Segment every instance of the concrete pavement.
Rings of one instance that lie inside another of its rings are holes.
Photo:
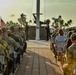
[[[28,45],[26,54],[24,54],[24,56],[19,68],[16,73],[16,75],[62,75],[62,70],[61,72],[60,68],[56,62],[54,57],[53,57],[52,53],[50,49],[50,41],[40,40],[42,41],[31,40],[29,41],[27,41],[27,47]]]

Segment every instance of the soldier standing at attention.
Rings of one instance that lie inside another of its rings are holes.
[[[10,49],[7,43],[7,42],[2,39],[3,37],[3,31],[4,30],[0,29],[0,44],[3,45],[4,49],[5,48],[6,55],[5,53],[4,60],[4,64],[7,65],[6,69],[5,70],[4,75],[8,74],[8,65],[9,60],[10,56],[9,58],[10,50]]]
[[[4,70],[5,60],[6,52],[4,47],[2,47],[4,46],[0,44],[0,75],[2,73],[3,75]]]
[[[28,33],[29,29],[28,22],[26,22],[25,30],[26,36],[26,40],[28,40]]]
[[[6,50],[7,54],[11,53],[10,52],[10,49],[7,43],[7,42],[2,39],[3,37],[3,32],[1,28],[0,31],[0,45],[1,43]]]
[[[71,38],[72,44],[73,45],[69,46],[67,53],[67,60],[68,66],[66,71],[65,69],[65,75],[76,75],[76,33],[73,33],[70,38]]]
[[[26,35],[24,29],[21,27],[18,28],[18,33],[23,39],[23,52],[26,52],[27,44],[26,39]]]

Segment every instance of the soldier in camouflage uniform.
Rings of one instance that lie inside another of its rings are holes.
[[[5,48],[7,53],[7,58],[9,54],[10,53],[10,49],[7,43],[7,42],[2,39],[3,32],[1,28],[0,30],[0,44],[2,44],[4,48]]]
[[[16,41],[12,38],[8,36],[8,32],[6,28],[2,28],[3,32],[3,40],[5,40],[9,45],[11,49],[11,50],[10,54],[11,53],[15,52],[12,50],[16,50],[17,46],[17,45]],[[11,48],[12,46],[13,48],[14,49]]]
[[[23,41],[23,52],[26,52],[27,44],[26,39],[26,35],[24,30],[22,29],[24,28],[19,27],[18,30],[18,34],[22,37]]]
[[[73,33],[71,36],[72,45],[68,48],[67,55],[67,62],[68,64],[64,70],[64,75],[76,75],[76,33]]]
[[[4,46],[0,44],[0,72],[3,73],[4,71],[5,59],[6,55],[6,51],[4,47],[2,47]]]
[[[26,52],[27,45],[26,41],[26,37],[24,31],[18,26],[16,27],[15,28],[15,33],[16,31],[15,35],[20,39],[20,44],[21,42],[20,47],[21,50],[22,56],[24,52]]]
[[[11,51],[10,52],[10,58],[12,59],[9,60],[8,69],[9,67],[9,72],[13,71],[14,73],[14,65],[15,59],[14,61],[15,57],[14,53],[17,49],[17,43],[13,38],[9,37],[8,36],[8,32],[6,28],[2,28],[3,32],[3,40],[5,40],[9,45]]]
[[[1,28],[0,30],[0,44],[3,45],[4,49],[5,48],[6,53],[4,57],[5,58],[5,62],[4,62],[7,66],[8,64],[9,59],[10,49],[8,45],[7,42],[2,39],[3,37],[2,38],[3,32]],[[8,72],[8,67],[6,67],[5,73],[9,73]],[[7,74],[3,74],[5,75]]]
[[[20,54],[23,52],[21,52],[23,44],[21,36],[18,35],[17,32],[16,28],[13,26],[10,27],[11,32],[12,32],[9,36],[13,38],[17,43],[18,48],[17,49],[17,58],[16,63],[20,63]]]
[[[11,26],[10,29],[12,32],[10,36],[10,37],[14,38],[15,41],[20,43],[20,45],[24,45],[23,44],[21,37],[17,34],[17,30],[16,29],[14,26]]]

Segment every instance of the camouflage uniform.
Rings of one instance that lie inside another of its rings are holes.
[[[66,69],[64,69],[65,75],[72,75],[76,75],[76,47],[76,43],[74,43],[68,48],[67,55],[67,62],[68,64]],[[74,74],[74,73],[75,73],[75,74]]]
[[[22,38],[22,39],[23,44],[26,40],[25,33],[21,31],[16,33]]]
[[[7,36],[8,35],[4,35],[3,40],[4,40],[9,44],[10,50],[13,46],[13,50],[16,50],[17,46],[17,45],[16,41],[12,38]],[[10,53],[11,53],[15,52],[11,50]]]
[[[26,52],[27,45],[25,32],[22,30],[18,30],[20,31],[16,33],[21,37],[23,44],[23,52]]]
[[[10,49],[7,43],[7,42],[2,39],[0,39],[0,44],[2,44],[6,49],[8,53],[10,53]]]
[[[26,52],[27,44],[26,39],[26,35],[24,31],[21,31],[21,34],[23,34],[24,45],[23,49],[25,53]]]
[[[19,37],[19,42],[22,47],[23,43],[23,39],[17,32],[15,35],[18,39]]]
[[[11,29],[12,32],[10,36],[11,37],[17,42],[17,45],[18,47],[16,51],[18,52],[15,52],[15,55],[17,55],[16,62],[16,63],[20,63],[20,55],[22,55],[22,49],[23,51],[22,45],[23,47],[23,41],[21,36],[16,33],[18,33],[17,28],[16,30],[13,26],[13,30]]]
[[[17,32],[18,32],[14,26],[11,26],[10,29],[11,30],[10,37],[12,37],[15,41],[20,43],[21,45],[22,43],[22,42],[19,36],[18,34],[17,36]]]
[[[6,56],[6,52],[4,47],[2,47],[4,46],[0,44],[0,60],[1,64],[4,64],[5,59],[4,61],[5,58],[4,57]],[[4,59],[2,59],[3,56]]]
[[[8,57],[10,52],[10,49],[6,41],[5,41],[1,39],[0,40],[0,45],[1,43],[6,50],[6,54],[7,53],[6,57]],[[7,59],[6,62],[4,63],[7,63]]]
[[[5,61],[6,54],[5,47],[4,49],[3,45],[0,44],[0,72],[4,72],[4,67],[5,63],[6,59]]]

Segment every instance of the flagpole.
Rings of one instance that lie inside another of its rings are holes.
[[[40,0],[37,0],[37,6],[36,11],[37,15],[36,22],[37,26],[36,24],[36,40],[40,40]]]

